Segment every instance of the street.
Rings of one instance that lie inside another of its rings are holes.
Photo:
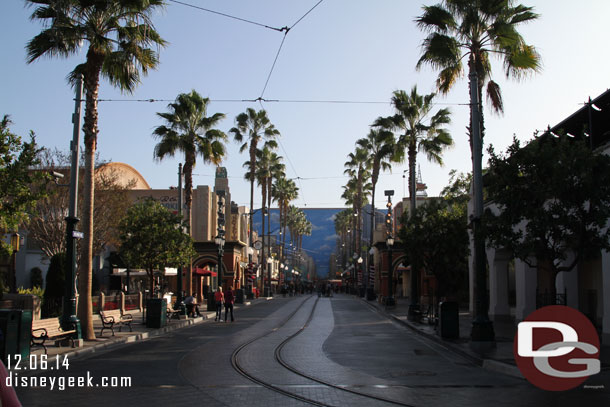
[[[382,315],[367,303],[356,297],[338,294],[331,298],[312,296],[280,297],[238,310],[235,323],[208,321],[145,341],[119,346],[104,353],[95,353],[69,360],[69,370],[38,371],[35,376],[91,376],[95,387],[58,389],[17,387],[17,393],[24,406],[100,406],[108,404],[126,406],[264,406],[309,405],[352,406],[389,405],[418,406],[511,406],[517,403],[521,406],[597,406],[610,404],[610,385],[603,389],[578,388],[567,392],[544,392],[523,380],[484,370],[439,344],[424,338]],[[101,387],[100,377],[131,377],[131,387]],[[610,383],[608,370],[596,377],[597,382]]]

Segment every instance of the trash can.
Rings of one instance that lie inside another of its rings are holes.
[[[0,313],[0,357],[6,364],[8,355],[20,354],[23,360],[28,360],[30,353],[30,344],[32,320],[32,310],[24,310],[2,309]]]
[[[213,292],[212,292],[208,295],[207,304],[207,311],[216,311],[216,305]]]
[[[164,327],[166,323],[167,303],[165,299],[149,299],[146,303],[147,308],[146,313],[146,326],[150,328],[159,328]]]
[[[455,339],[459,338],[459,307],[457,302],[441,302],[439,305],[439,331],[440,335],[444,338]]]
[[[244,302],[244,291],[241,289],[237,289],[235,293],[236,293],[235,298],[235,303],[239,304],[243,304]]]

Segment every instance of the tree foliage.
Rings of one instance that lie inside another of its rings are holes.
[[[590,150],[584,141],[566,137],[554,138],[547,133],[524,147],[515,139],[504,155],[499,155],[490,147],[489,171],[486,176],[486,190],[489,200],[498,210],[486,209],[485,220],[489,242],[494,247],[509,249],[515,257],[531,265],[545,268],[554,273],[571,270],[581,261],[599,255],[600,250],[610,250],[610,230],[606,227],[610,214],[610,157]]]
[[[38,184],[42,185],[47,177],[43,174],[30,172],[30,168],[38,163],[38,154],[39,150],[36,144],[34,133],[30,132],[30,142],[25,142],[18,136],[10,131],[11,122],[9,116],[5,115],[0,122],[0,236],[17,231],[20,225],[27,220],[37,201],[44,196],[44,188],[33,189],[33,185]],[[9,255],[13,252],[9,245],[0,240],[0,256]]]
[[[146,199],[135,204],[129,208],[125,217],[120,221],[119,230],[121,244],[120,255],[132,268],[142,268],[147,270],[149,277],[151,293],[153,292],[153,274],[155,270],[162,270],[167,267],[175,267],[189,262],[194,253],[192,237],[182,231],[184,227],[179,215],[173,214],[159,203],[151,199]]]
[[[435,276],[437,281],[438,296],[442,297],[454,295],[464,286],[468,269],[469,240],[467,228],[467,213],[468,189],[464,183],[468,176],[462,175],[456,175],[452,172],[452,183],[444,189],[441,198],[428,200],[426,204],[421,206],[411,218],[406,211],[401,218],[402,227],[399,231],[399,237],[404,246],[412,270],[422,270]]]
[[[95,192],[93,254],[100,254],[107,245],[116,246],[118,242],[118,222],[125,214],[129,205],[127,197],[127,192],[133,185],[135,181],[131,180],[125,184],[121,183],[117,171],[111,167],[104,167],[104,163],[98,159],[96,165]],[[66,186],[49,183],[46,196],[38,201],[32,216],[27,223],[28,234],[30,238],[34,239],[41,250],[49,258],[58,253],[65,252],[66,236],[66,224],[65,219],[68,214],[69,196],[69,190]],[[56,172],[64,175],[63,180],[68,180],[70,173],[70,158],[69,154],[56,150],[43,149],[40,154],[39,170],[47,172]],[[79,176],[79,192],[82,192],[83,179]],[[79,200],[78,212],[82,213],[83,201]]]

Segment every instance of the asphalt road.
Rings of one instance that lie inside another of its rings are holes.
[[[370,406],[374,405],[437,406],[595,406],[610,405],[610,379],[604,389],[580,389],[559,393],[547,392],[537,389],[525,381],[484,370],[441,346],[421,337],[404,327],[389,320],[357,298],[339,295],[332,298],[309,296],[279,298],[238,310],[234,324],[210,321],[174,331],[164,336],[117,347],[106,352],[69,360],[69,369],[49,369],[56,366],[53,359],[45,371],[39,369],[36,376],[39,387],[17,387],[17,393],[24,406],[241,406],[289,406],[293,405]],[[128,387],[103,387],[103,377],[124,377],[132,381]],[[82,377],[85,385],[89,379],[93,387],[68,387],[68,377]],[[45,387],[40,386],[43,376],[47,382]],[[50,380],[54,380],[54,389],[50,389]],[[340,386],[330,388],[325,382]],[[610,372],[602,372],[604,380]],[[286,370],[287,365],[298,372]],[[60,389],[63,380],[66,388]]]

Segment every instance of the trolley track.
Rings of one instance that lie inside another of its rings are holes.
[[[319,299],[318,297],[314,303],[308,318],[304,325],[291,335],[284,340],[275,348],[274,353],[275,360],[283,367],[294,374],[306,379],[322,385],[368,399],[406,407],[414,407],[413,405],[359,391],[334,384],[303,372],[286,362],[282,356],[282,351],[287,344],[303,332],[309,325],[313,318]],[[309,300],[306,299],[284,320],[275,328],[264,334],[258,336],[243,344],[234,351],[231,357],[231,362],[234,369],[242,375],[255,383],[271,390],[289,397],[312,405],[321,406],[334,407],[333,405],[317,400],[312,399],[289,391],[253,375],[241,366],[238,359],[239,353],[251,344],[271,334],[281,328],[288,323],[305,304]]]

